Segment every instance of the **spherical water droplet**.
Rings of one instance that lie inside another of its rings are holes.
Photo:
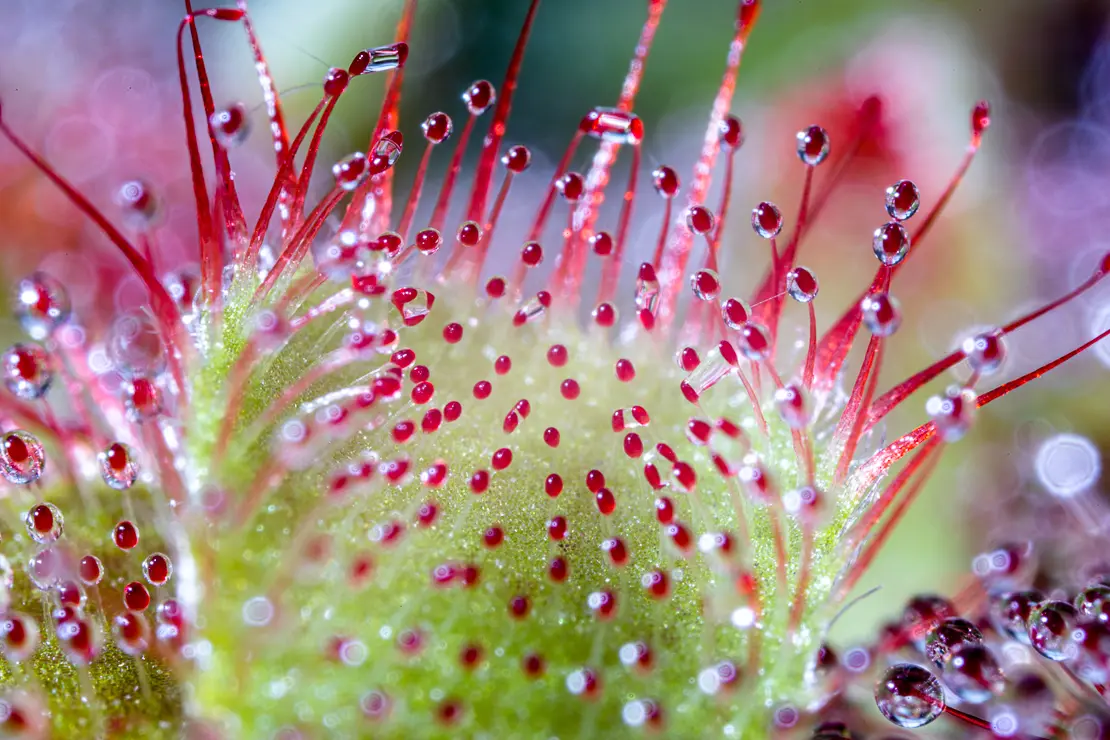
[[[124,490],[130,488],[137,478],[139,469],[132,450],[126,445],[116,442],[97,455],[102,478],[107,485],[117,490]]]
[[[914,216],[920,207],[920,198],[918,188],[911,180],[901,180],[887,188],[885,198],[885,206],[890,217],[899,221],[904,221]]]
[[[1075,599],[1075,606],[1081,617],[1086,620],[1093,620],[1105,623],[1110,623],[1110,587],[1103,585],[1093,585],[1081,591]]]
[[[64,521],[61,511],[54,505],[50,503],[42,503],[31,508],[25,516],[25,525],[29,535],[36,543],[47,544],[55,542],[62,534],[64,530]]]
[[[1006,358],[1006,347],[1001,332],[996,330],[978,334],[964,340],[961,345],[961,349],[965,356],[971,369],[979,375],[990,375],[997,371]]]
[[[818,165],[825,161],[830,151],[830,140],[828,134],[822,127],[814,125],[797,132],[797,152],[800,159],[806,164],[812,166]]]
[[[739,334],[737,345],[741,352],[750,360],[759,361],[764,359],[770,354],[771,346],[766,330],[760,326],[751,322],[747,322],[738,329]]]
[[[1051,494],[1060,498],[1070,498],[1088,489],[1098,481],[1101,471],[1101,460],[1098,448],[1089,440],[1079,435],[1064,433],[1049,438],[1042,443],[1036,454],[1034,466],[1039,482]]]
[[[977,406],[975,393],[968,388],[951,387],[943,395],[933,396],[926,403],[926,412],[930,415],[940,437],[949,443],[961,439],[970,428],[976,416]]]
[[[884,716],[897,726],[910,729],[924,726],[936,719],[943,712],[945,705],[941,684],[933,674],[923,667],[910,664],[899,664],[889,668],[876,687],[875,694],[876,704]]]
[[[334,163],[332,170],[337,186],[346,191],[354,190],[365,180],[369,173],[367,156],[361,152],[356,152]]]
[[[472,248],[478,245],[482,238],[483,234],[481,227],[475,221],[466,221],[460,225],[456,233],[456,240],[463,246]]]
[[[1004,593],[993,599],[990,608],[991,621],[1000,634],[1028,645],[1031,644],[1028,631],[1028,620],[1032,613],[1044,600],[1043,594],[1038,591],[1029,590]]]
[[[598,231],[590,237],[589,242],[594,253],[599,256],[607,256],[612,253],[614,244],[613,238],[608,232],[602,231]]]
[[[350,81],[350,75],[348,71],[341,68],[333,67],[328,70],[323,81],[323,88],[326,95],[333,98],[342,94],[348,86]]]
[[[124,182],[116,192],[115,201],[126,219],[133,228],[142,229],[150,225],[158,215],[159,204],[149,185],[144,181],[135,179]]]
[[[1074,658],[1078,652],[1078,647],[1074,640],[1074,633],[1078,620],[1078,612],[1071,604],[1060,601],[1045,601],[1033,610],[1028,621],[1028,634],[1031,646],[1039,653],[1052,661],[1062,661]]]
[[[129,312],[117,318],[112,324],[107,343],[108,352],[117,370],[126,377],[147,376],[155,376],[163,370],[166,362],[164,349],[159,331],[147,316],[138,312]]]
[[[899,264],[905,257],[911,245],[910,238],[903,225],[895,221],[887,223],[875,230],[873,237],[873,252],[883,265],[892,266]]]
[[[739,118],[732,116],[727,116],[721,122],[719,128],[719,132],[721,144],[731,150],[735,150],[742,146],[744,140],[742,123]]]
[[[663,198],[668,200],[674,197],[677,193],[680,187],[680,181],[678,176],[674,169],[665,165],[661,165],[654,170],[652,174],[653,180],[653,185],[657,193]]]
[[[485,80],[478,80],[471,85],[462,95],[462,99],[466,105],[470,114],[476,116],[480,115],[486,111],[496,100],[496,91],[493,85],[489,82]]]
[[[443,241],[441,233],[437,229],[428,227],[416,233],[415,244],[417,248],[422,254],[429,255],[435,254],[441,248]]]
[[[962,700],[974,704],[982,703],[1002,693],[1006,686],[1005,678],[991,651],[981,644],[964,642],[953,647],[944,667],[943,675],[946,686]]]
[[[577,202],[584,192],[585,182],[583,177],[578,172],[567,172],[556,181],[556,187],[564,199],[569,202]]]
[[[887,337],[896,332],[901,323],[901,313],[899,303],[894,297],[884,293],[873,293],[865,297],[860,304],[863,322],[874,335],[880,337]]]
[[[801,429],[807,427],[809,420],[806,398],[803,390],[799,385],[790,384],[776,390],[774,394],[774,404],[780,416],[787,425],[794,429]]]
[[[715,271],[708,269],[703,269],[697,271],[691,275],[690,280],[691,287],[696,297],[703,301],[710,301],[715,300],[720,291],[720,280],[718,275]]]
[[[703,206],[692,206],[687,209],[685,219],[687,227],[694,233],[703,235],[708,233],[713,229],[714,223],[714,216],[712,212]]]
[[[80,560],[78,570],[78,575],[81,581],[87,586],[94,586],[100,583],[104,575],[104,569],[101,560],[93,555],[86,555]]]
[[[157,586],[161,586],[168,582],[172,575],[173,570],[172,563],[168,555],[158,552],[149,555],[145,558],[142,565],[144,576],[150,584]]]
[[[925,653],[928,658],[939,667],[943,665],[956,646],[964,644],[980,644],[983,639],[982,633],[974,624],[965,619],[957,617],[945,620],[934,626],[926,638]]]
[[[728,327],[734,329],[738,329],[747,322],[751,314],[751,309],[745,302],[738,298],[728,298],[721,303],[721,310],[723,319]]]
[[[26,484],[36,481],[41,475],[45,465],[45,455],[43,446],[35,436],[21,430],[15,430],[4,435],[0,442],[0,471],[9,482],[16,484]]]
[[[32,657],[40,642],[40,633],[36,621],[31,617],[15,613],[9,613],[0,619],[0,648],[6,658],[20,663]]]
[[[36,272],[18,282],[15,293],[15,313],[23,328],[32,338],[39,340],[44,339],[69,318],[71,313],[71,305],[67,292],[61,283],[45,273]]]
[[[440,112],[430,114],[422,123],[421,126],[423,134],[427,141],[433,144],[440,144],[449,138],[453,132],[453,121],[447,114]]]
[[[799,266],[792,269],[787,275],[787,290],[790,296],[795,300],[802,303],[809,303],[816,297],[819,291],[819,284],[814,272],[806,267]]]
[[[26,400],[34,400],[42,397],[48,391],[54,376],[54,365],[52,357],[42,347],[32,344],[18,343],[9,348],[4,354],[2,360],[2,370],[6,387],[16,397]]]
[[[138,377],[126,382],[122,386],[124,405],[129,417],[135,421],[148,421],[159,415],[162,411],[162,392],[150,379]]]
[[[752,210],[751,223],[754,231],[760,236],[766,239],[774,238],[780,233],[783,225],[783,218],[778,207],[769,202],[761,202]]]
[[[248,115],[245,106],[239,102],[224,109],[216,111],[209,117],[209,124],[215,140],[223,149],[230,149],[243,143],[249,134],[250,130]]]
[[[530,150],[525,146],[521,145],[517,145],[512,147],[502,156],[501,161],[506,168],[515,174],[518,174],[528,169],[531,162],[531,155]]]

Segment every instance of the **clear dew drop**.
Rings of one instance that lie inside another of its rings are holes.
[[[16,484],[27,484],[36,481],[42,474],[45,464],[45,453],[42,443],[33,435],[20,429],[5,434],[0,442],[0,471],[9,482]]]
[[[32,540],[39,544],[49,544],[59,540],[64,530],[64,519],[60,510],[53,503],[42,503],[34,506],[24,515],[24,520],[27,531]]]
[[[1074,658],[1078,651],[1073,634],[1078,621],[1078,613],[1074,606],[1066,602],[1058,601],[1046,601],[1033,610],[1029,617],[1027,628],[1030,643],[1037,652],[1050,660],[1059,662]]]
[[[144,576],[148,582],[155,586],[161,586],[167,583],[172,576],[173,570],[172,563],[168,555],[160,552],[149,554],[143,561],[142,566]]]
[[[52,356],[38,345],[26,343],[18,343],[9,348],[2,357],[2,370],[6,387],[16,397],[26,400],[35,400],[41,398],[49,389],[54,377],[54,365]]]
[[[102,479],[110,487],[117,490],[126,490],[133,485],[138,476],[139,468],[133,452],[130,447],[122,443],[117,442],[109,445],[106,449],[99,453],[97,459]]]
[[[811,166],[816,166],[825,161],[830,151],[830,140],[827,132],[822,127],[814,125],[799,131],[796,137],[797,145],[797,153],[802,162]]]
[[[46,273],[36,272],[19,281],[15,291],[15,313],[23,328],[35,340],[43,340],[69,319],[71,312],[71,304],[67,292],[61,283]]]
[[[942,713],[945,707],[942,687],[938,679],[928,670],[920,666],[904,663],[892,666],[879,681],[875,690],[876,705],[887,719],[899,727],[910,729],[921,727],[930,723]]]
[[[926,409],[937,429],[938,434],[947,442],[953,442],[962,438],[974,423],[977,409],[976,396],[972,390],[953,386],[943,394],[931,397],[926,403]]]
[[[946,686],[963,701],[974,704],[983,703],[1002,693],[1006,686],[1006,681],[996,659],[989,649],[978,643],[962,642],[953,647],[951,653],[946,659],[942,675]]]
[[[118,317],[113,323],[110,329],[107,343],[108,352],[116,368],[124,377],[155,376],[164,370],[166,361],[164,349],[159,331],[147,315],[137,312],[128,312]]]
[[[814,272],[808,268],[799,266],[792,269],[787,275],[787,290],[792,299],[801,303],[808,303],[814,300],[819,291],[819,283]]]
[[[860,306],[864,323],[872,334],[879,337],[886,337],[895,333],[901,325],[901,313],[899,303],[894,297],[884,293],[875,293],[867,296],[862,300]]]
[[[635,305],[639,310],[654,313],[660,297],[660,284],[653,266],[649,263],[642,263],[636,280],[634,297]]]
[[[721,285],[719,276],[714,270],[708,269],[702,269],[693,273],[690,278],[691,288],[694,294],[699,300],[706,301],[712,301],[716,299],[720,292]]]
[[[964,354],[972,371],[982,376],[993,374],[1000,368],[1006,357],[1006,346],[1002,334],[997,330],[980,333],[966,339],[961,343],[961,350]]]
[[[944,620],[936,625],[929,631],[925,645],[925,654],[931,661],[939,667],[943,666],[950,654],[956,647],[966,644],[981,644],[983,637],[981,631],[972,623],[965,619],[957,617]]]
[[[338,187],[347,191],[353,190],[359,186],[369,174],[367,156],[361,152],[356,152],[340,160],[333,165],[332,172]]]
[[[920,204],[920,196],[917,186],[911,180],[901,180],[887,188],[885,195],[885,204],[886,210],[890,217],[898,221],[905,221],[914,216],[918,211]]]
[[[781,231],[783,224],[783,217],[777,206],[769,202],[761,202],[752,210],[751,223],[754,231],[763,238],[768,239],[776,237]]]
[[[234,148],[242,144],[246,139],[250,132],[249,120],[245,106],[239,102],[222,109],[215,111],[209,118],[209,125],[216,142],[224,149]]]
[[[899,264],[904,259],[910,248],[912,242],[903,225],[893,220],[874,230],[872,247],[874,253],[881,263],[889,267]]]

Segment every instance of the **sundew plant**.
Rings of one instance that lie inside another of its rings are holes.
[[[986,101],[948,112],[967,121],[967,149],[953,152],[949,184],[931,200],[898,171],[874,197],[887,219],[860,225],[878,261],[849,306],[825,306],[804,252],[832,194],[884,117],[881,98],[865,99],[844,141],[812,122],[781,135],[797,151],[800,203],[761,203],[737,216],[731,185],[744,131],[732,99],[746,46],[758,38],[759,0],[739,1],[731,40],[697,160],[646,171],[640,145],[653,131],[634,105],[667,0],[651,0],[620,95],[611,107],[580,100],[582,118],[538,199],[520,197],[511,186],[533,157],[506,127],[530,35],[544,14],[540,1],[518,2],[521,30],[503,81],[478,80],[415,128],[402,125],[400,103],[416,0],[407,0],[393,38],[326,72],[317,105],[305,121],[289,121],[244,0],[231,7],[196,9],[186,0],[175,41],[197,229],[196,271],[161,277],[151,251],[158,194],[140,180],[120,183],[114,212],[97,208],[0,108],[0,135],[102,232],[143,286],[146,313],[96,317],[72,312],[66,285],[31,262],[10,292],[25,337],[2,354],[0,550],[0,733],[14,737],[258,738],[615,737],[851,738],[931,723],[963,736],[986,730],[1002,737],[1106,737],[1104,688],[1110,673],[1110,582],[1033,584],[1027,548],[997,549],[971,589],[913,598],[901,619],[876,636],[863,669],[824,644],[828,629],[945,453],[990,405],[1100,341],[1106,332],[1047,364],[996,385],[1008,335],[1089,291],[1110,271],[1110,254],[1071,292],[967,341],[914,376],[880,385],[883,360],[901,343],[897,276],[927,243],[992,123]],[[201,45],[206,26],[238,25],[254,58],[274,156],[261,213],[244,212],[234,165],[250,116],[243,104],[219,108]],[[331,163],[319,157],[336,102],[357,95],[365,75],[385,76],[385,92],[365,149]],[[729,222],[747,219],[768,253],[754,294],[737,296],[718,267]],[[919,426],[883,445],[882,420],[903,403],[924,407]],[[660,208],[666,214],[650,250],[629,249],[636,218]],[[959,365],[967,379],[922,403],[914,392]],[[393,187],[399,156],[420,158],[411,188]],[[501,223],[506,209],[532,215],[522,234]],[[1002,670],[1001,653],[1026,655],[1021,675]],[[873,703],[892,724],[878,730],[860,708]],[[426,177],[432,157],[450,161],[441,180]],[[467,141],[482,136],[477,162],[464,166]],[[618,157],[628,158],[627,180],[610,181]],[[511,244],[512,259],[494,259],[493,244]],[[324,196],[310,199],[310,184],[324,179]]]

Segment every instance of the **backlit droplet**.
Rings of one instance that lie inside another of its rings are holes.
[[[943,673],[945,685],[963,701],[976,704],[985,702],[1002,693],[1006,685],[1005,679],[996,659],[989,649],[982,644],[965,642],[955,646],[945,663]]]
[[[943,395],[933,396],[926,402],[926,412],[930,415],[939,435],[947,442],[959,441],[970,428],[974,421],[977,407],[975,393],[968,388],[951,387]]]
[[[123,182],[116,192],[114,200],[127,221],[133,228],[142,229],[150,225],[158,215],[159,209],[159,203],[147,182],[136,179]]]
[[[104,569],[101,560],[93,555],[87,555],[81,558],[78,568],[78,575],[82,582],[87,586],[94,586],[100,583],[104,575]]]
[[[900,307],[896,299],[885,293],[874,293],[867,296],[862,300],[860,306],[864,323],[874,336],[887,337],[896,332],[901,323],[901,314]]]
[[[332,168],[332,173],[336,181],[336,185],[343,190],[350,191],[358,187],[366,178],[369,174],[368,161],[366,155],[361,152],[356,152],[335,163]]]
[[[577,202],[583,194],[585,186],[584,178],[578,172],[567,172],[558,179],[555,184],[557,189],[564,199],[569,202]]]
[[[608,232],[600,231],[590,237],[589,242],[594,253],[599,256],[607,256],[612,253],[614,244],[612,236]]]
[[[115,527],[112,533],[113,540],[117,547],[125,551],[133,549],[139,543],[139,532],[136,526],[132,522],[124,520],[118,523]]]
[[[964,340],[961,344],[961,350],[965,355],[969,365],[974,372],[980,375],[990,375],[997,371],[1006,358],[1006,347],[1001,333],[996,330],[978,334]]]
[[[688,229],[696,234],[708,234],[713,228],[715,219],[713,213],[708,209],[703,206],[692,206],[686,210],[685,221]]]
[[[910,238],[903,225],[893,220],[875,230],[873,237],[873,251],[875,255],[884,265],[891,266],[899,264],[905,257],[911,245]]]
[[[887,188],[885,196],[885,206],[890,217],[899,221],[904,221],[914,216],[920,207],[920,198],[918,188],[911,180],[901,180]]]
[[[45,465],[45,454],[43,446],[35,436],[22,430],[15,430],[4,435],[0,441],[0,471],[9,482],[16,484],[28,484],[38,479],[42,473]]]
[[[691,289],[693,290],[695,297],[703,301],[712,301],[716,299],[719,294],[721,286],[719,276],[714,270],[708,269],[702,269],[693,273],[690,278]]]
[[[800,159],[807,165],[815,166],[824,162],[830,152],[830,140],[828,134],[822,127],[814,125],[797,132],[797,152]]]
[[[933,721],[943,712],[945,705],[941,684],[933,674],[923,667],[904,663],[890,667],[877,684],[875,691],[876,704],[884,716],[897,726],[909,729],[921,727]]]
[[[28,534],[36,543],[47,544],[55,542],[62,534],[64,530],[64,521],[61,511],[54,505],[50,503],[42,503],[31,508],[25,517],[25,523]]]
[[[787,290],[792,299],[802,303],[809,303],[816,297],[819,291],[819,284],[814,272],[805,267],[799,266],[792,269],[787,275]]]
[[[24,330],[34,339],[41,340],[47,337],[70,317],[71,305],[67,292],[60,282],[43,272],[36,272],[19,281],[15,291],[15,313]]]
[[[1074,606],[1066,602],[1058,601],[1046,601],[1035,608],[1030,615],[1028,621],[1028,634],[1031,646],[1043,656],[1054,661],[1063,661],[1075,658],[1079,650],[1073,636],[1078,620],[1078,613]]]
[[[721,305],[721,311],[723,319],[728,327],[734,329],[738,329],[748,321],[751,311],[748,305],[742,300],[738,298],[728,298],[723,301]]]
[[[172,575],[173,570],[172,563],[169,557],[162,553],[152,553],[145,558],[142,565],[144,576],[149,583],[156,586],[161,586],[168,582]]]
[[[483,235],[480,225],[473,221],[466,221],[460,225],[456,233],[456,240],[462,245],[466,247],[476,247],[481,240]]]
[[[517,145],[512,147],[502,156],[501,161],[504,166],[512,172],[518,174],[528,169],[531,162],[531,155],[530,150],[525,146],[521,145]]]
[[[54,377],[54,365],[52,357],[40,346],[27,343],[18,343],[9,348],[0,360],[5,384],[8,390],[17,397],[26,400],[34,400],[42,397],[49,389]]]
[[[421,128],[424,136],[427,141],[434,144],[440,144],[451,136],[453,129],[453,123],[451,118],[447,114],[440,112],[430,114],[422,123]]]
[[[138,312],[128,312],[113,321],[109,334],[107,344],[108,352],[117,370],[126,377],[155,377],[164,369],[166,355],[159,331],[152,321],[146,314]]]
[[[676,195],[680,187],[680,181],[678,176],[674,169],[665,165],[661,165],[652,171],[653,186],[657,193],[662,197],[669,200]]]
[[[780,211],[774,204],[767,202],[761,202],[752,210],[751,223],[754,231],[760,236],[767,239],[776,237],[781,231],[783,224],[783,219]]]
[[[735,150],[741,147],[744,140],[742,123],[739,118],[732,116],[726,116],[721,122],[719,128],[720,140],[721,144],[731,150]]]
[[[967,620],[959,617],[947,619],[934,626],[929,632],[925,644],[925,654],[938,668],[943,666],[952,651],[958,646],[965,644],[980,644],[984,640],[981,632],[974,624]]]
[[[486,111],[496,100],[496,91],[493,85],[489,82],[485,80],[478,80],[471,85],[462,95],[462,99],[466,105],[470,114],[475,116],[480,115]]]
[[[147,378],[135,378],[122,384],[123,398],[125,407],[129,417],[135,421],[149,421],[162,413],[162,394],[160,388],[151,380]]]
[[[245,106],[239,102],[223,109],[215,111],[209,118],[209,124],[214,137],[219,145],[226,150],[243,144],[250,132],[249,120]]]
[[[433,255],[441,248],[443,241],[441,233],[436,228],[426,228],[419,231],[415,237],[415,244],[417,248],[422,254],[429,255]]]

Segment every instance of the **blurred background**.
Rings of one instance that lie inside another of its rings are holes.
[[[863,97],[878,93],[884,100],[883,126],[831,202],[800,256],[822,279],[817,315],[827,327],[875,270],[869,234],[884,221],[883,188],[904,177],[921,186],[924,212],[936,200],[966,148],[969,110],[978,98],[991,100],[993,122],[980,157],[918,259],[896,286],[907,318],[887,359],[880,391],[946,352],[971,331],[1000,323],[1079,284],[1107,248],[1110,222],[1110,0],[767,0],[745,56],[732,112],[744,119],[747,143],[738,155],[731,224],[723,246],[726,293],[746,295],[767,263],[766,245],[747,228],[747,213],[760,199],[776,201],[790,220],[796,212],[803,171],[793,152],[795,131],[813,122],[827,126],[837,147]],[[155,242],[159,268],[166,272],[189,265],[195,246],[173,39],[183,7],[169,0],[3,0],[0,28],[0,92],[4,118],[109,213],[120,182],[137,176],[149,182],[163,206]],[[1066,530],[1081,548],[1105,531],[1098,466],[1110,438],[1106,397],[1110,342],[984,412],[976,429],[954,448],[862,588],[884,587],[837,624],[837,638],[847,642],[870,634],[876,619],[894,616],[911,592],[933,589],[950,595],[963,587],[973,554],[1004,540],[1053,538]],[[514,259],[522,226],[579,119],[592,106],[614,104],[647,8],[645,0],[549,0],[541,6],[505,142],[528,144],[534,166],[516,188],[495,259]],[[688,183],[736,18],[734,0],[669,0],[636,106],[646,125],[644,192],[633,228],[632,262],[651,249],[662,215],[646,174],[657,164],[672,165]],[[7,281],[41,266],[76,288],[75,307],[111,313],[134,306],[140,293],[115,254],[8,144],[0,142],[0,266]],[[527,6],[526,0],[422,0],[411,43],[400,126],[410,147],[398,164],[398,189],[403,193],[419,159],[421,119],[440,109],[463,121],[462,90],[479,77],[499,84]],[[319,100],[321,79],[330,65],[345,67],[357,50],[391,42],[400,0],[255,0],[251,9],[293,128]],[[273,171],[261,97],[242,30],[237,24],[201,23],[217,104],[241,101],[250,109],[255,131],[232,159],[249,214],[256,213]],[[1110,292],[1102,287],[1015,336],[1002,378],[1013,377],[1070,349],[1110,325]],[[380,102],[382,79],[358,79],[342,101],[323,144],[322,167],[366,145]],[[890,417],[888,437],[896,436],[922,420],[925,392]],[[442,152],[432,160],[432,183],[450,156]],[[613,192],[601,224],[616,223]],[[584,169],[592,152],[584,150],[574,165]],[[14,336],[14,326],[0,323],[0,336]],[[1092,444],[1065,444],[1070,433]],[[619,166],[611,188],[625,182]]]

